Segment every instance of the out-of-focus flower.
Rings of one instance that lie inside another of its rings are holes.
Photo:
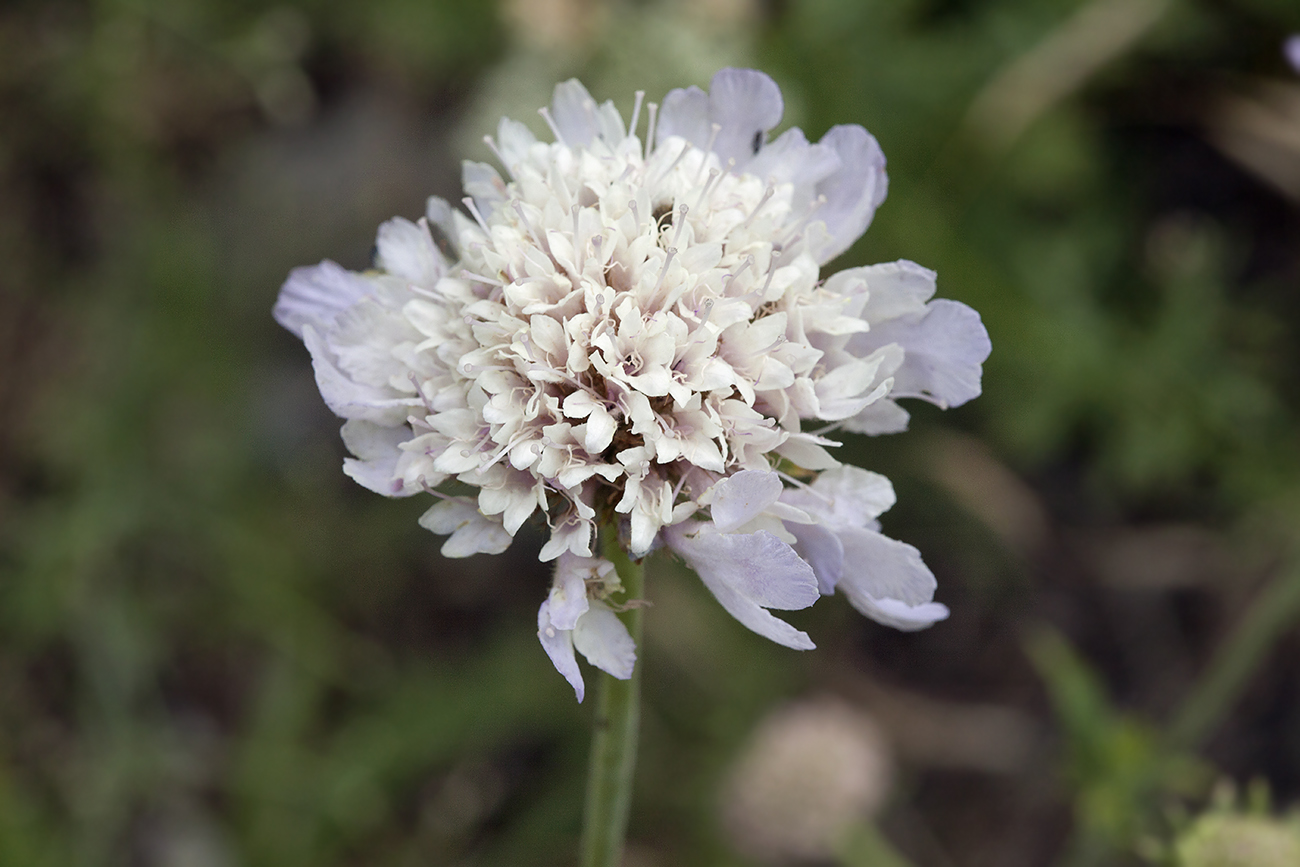
[[[1176,849],[1178,867],[1284,867],[1300,864],[1300,827],[1266,816],[1242,815],[1226,812],[1214,812],[1201,817],[1177,842]]]
[[[723,822],[738,849],[766,863],[828,860],[849,829],[876,813],[889,793],[892,765],[889,747],[870,717],[836,699],[802,702],[774,712],[759,725],[731,771],[723,793]]]
[[[728,68],[715,75],[710,90],[674,90],[648,110],[646,141],[637,137],[643,95],[638,92],[629,130],[611,101],[598,105],[576,80],[558,85],[546,118],[556,141],[539,142],[522,124],[503,118],[492,146],[511,181],[486,164],[464,163],[465,216],[435,197],[418,224],[397,217],[379,228],[375,271],[354,274],[330,262],[292,272],[274,313],[310,350],[322,396],[344,423],[345,473],[386,496],[439,495],[420,524],[448,536],[446,556],[502,552],[526,520],[539,514],[552,530],[540,559],[558,561],[553,593],[539,612],[539,639],[582,697],[574,648],[617,677],[629,677],[635,650],[605,601],[616,586],[608,562],[593,558],[596,527],[617,522],[634,559],[664,543],[689,563],[727,610],[748,627],[791,648],[812,648],[811,639],[767,610],[799,609],[839,586],[866,616],[903,629],[921,628],[948,614],[932,597],[936,582],[914,548],[880,535],[874,519],[894,502],[888,479],[836,462],[825,434],[836,428],[872,434],[903,430],[909,417],[894,399],[916,396],[947,407],[976,397],[990,342],[976,312],[958,302],[934,300],[935,274],[908,261],[850,269],[822,281],[818,270],[862,235],[886,193],[885,160],[875,139],[859,126],[836,126],[814,145],[796,128],[766,142],[784,112],[780,92],[769,76]],[[450,479],[478,490],[474,497],[434,490]],[[804,419],[830,423],[815,434],[803,430]]]
[[[1284,42],[1283,51],[1284,55],[1292,67],[1298,72],[1300,72],[1300,33],[1290,37]]]

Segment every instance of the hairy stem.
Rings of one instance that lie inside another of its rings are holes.
[[[590,759],[581,847],[581,867],[620,867],[629,810],[637,750],[640,705],[639,684],[641,661],[639,657],[630,679],[620,680],[604,672],[600,672],[592,749]],[[644,562],[633,562],[619,546],[616,527],[602,529],[603,556],[615,564],[624,589],[621,598],[612,601],[624,603],[643,598]],[[640,652],[641,642],[641,612],[639,607],[631,607],[619,614]]]

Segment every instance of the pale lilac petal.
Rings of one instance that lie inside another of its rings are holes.
[[[837,535],[832,530],[820,525],[791,522],[784,523],[786,530],[796,537],[794,549],[812,568],[817,578],[819,591],[823,596],[832,594],[842,574],[844,563],[844,549]]]
[[[725,68],[716,73],[711,81],[709,95],[709,122],[721,126],[712,150],[725,163],[730,158],[735,158],[738,167],[744,166],[761,151],[766,139],[766,134],[780,122],[784,109],[780,89],[769,76],[756,70],[748,69]],[[707,137],[702,141],[693,141],[697,146],[704,147],[709,142]],[[707,136],[712,136],[711,127]]]
[[[549,597],[551,623],[560,629],[569,630],[574,628],[579,618],[589,610],[590,604],[588,598],[585,579],[595,574],[594,565],[598,562],[589,558],[576,557],[571,554],[563,554],[558,559],[555,570],[553,584]]]
[[[815,193],[826,196],[826,202],[817,212],[817,219],[824,223],[830,235],[829,242],[813,252],[819,264],[823,264],[848,249],[867,229],[877,208],[885,198],[887,187],[884,155],[876,139],[858,125],[842,125],[831,128],[821,140],[821,144],[828,146],[836,152],[841,162],[840,168],[817,185]]]
[[[416,402],[408,398],[395,398],[389,389],[356,382],[339,369],[330,347],[322,336],[309,324],[304,326],[302,336],[311,357],[317,385],[327,406],[338,416],[347,419],[361,419],[383,426],[394,427],[404,422]]]
[[[366,298],[339,315],[332,329],[322,332],[339,369],[354,382],[375,387],[379,394],[396,398],[400,393],[390,385],[395,381],[409,382],[410,368],[403,364],[394,348],[420,341],[421,334],[400,312],[400,307],[411,296],[405,287],[394,292],[394,278],[384,277],[382,283],[377,282],[377,295]],[[417,405],[414,394],[410,394],[411,406]]]
[[[426,202],[426,221],[433,243],[444,263],[453,262],[460,258],[457,241],[458,234],[455,219],[455,211],[447,201],[437,196],[430,196]]]
[[[621,114],[615,106],[612,100],[605,100],[596,111],[596,118],[597,128],[596,137],[613,147],[626,138],[628,134]]]
[[[783,494],[782,500],[803,510],[834,530],[865,527],[871,521],[892,507],[897,500],[890,481],[887,477],[852,465],[842,465],[822,473],[809,489],[790,489]]]
[[[817,580],[812,568],[788,545],[765,531],[749,534],[723,534],[711,532],[699,522],[671,527],[665,535],[669,546],[687,562],[728,612],[748,628],[776,642],[795,649],[811,649],[814,645],[807,635],[771,615],[765,608],[798,609],[811,605],[819,596]]]
[[[345,446],[354,457],[344,459],[344,472],[364,487],[389,497],[409,496],[421,490],[418,486],[405,484],[397,475],[397,463],[404,454],[399,445],[413,438],[411,430],[404,425],[396,427],[382,426],[353,418],[342,426],[341,433]]]
[[[1284,44],[1284,54],[1287,60],[1296,71],[1300,74],[1300,34],[1289,37]]]
[[[382,224],[378,231],[376,241],[376,265],[387,272],[422,286],[431,288],[445,273],[446,267],[434,243],[426,222],[417,224],[398,216]]]
[[[451,534],[440,551],[447,558],[464,558],[478,553],[495,554],[505,551],[513,540],[498,520],[485,516],[471,504],[459,499],[447,499],[437,503],[424,513],[419,520],[419,525],[437,534]]]
[[[730,533],[756,517],[779,498],[784,487],[777,473],[757,470],[744,470],[717,482],[710,507],[713,522],[720,533]]]
[[[594,666],[620,679],[627,680],[632,675],[636,659],[636,646],[626,627],[614,612],[602,603],[597,602],[579,618],[572,634],[574,647]]]
[[[555,85],[550,112],[552,119],[560,133],[564,144],[572,148],[588,146],[600,131],[598,121],[595,102],[585,87],[576,78]]]
[[[556,628],[550,620],[549,600],[542,603],[538,613],[538,639],[557,670],[574,688],[577,699],[580,703],[584,699],[585,685],[574,654],[574,642],[570,631]]]
[[[566,551],[578,556],[591,557],[591,541],[594,531],[594,522],[571,513],[553,529],[550,537],[539,553],[539,561],[548,562],[557,558]]]
[[[876,323],[910,314],[918,314],[925,310],[926,304],[935,294],[937,287],[937,274],[932,270],[908,260],[899,260],[894,262],[871,265],[840,273],[846,275],[850,274],[864,282],[869,297],[860,315],[875,327]]]
[[[832,468],[841,464],[822,447],[825,441],[810,434],[793,434],[774,449],[777,453],[803,469],[812,470],[820,470]]]
[[[655,137],[656,144],[665,141],[671,136],[679,136],[701,148],[706,146],[711,133],[708,95],[698,87],[692,86],[688,88],[671,90],[664,98],[659,112]]]
[[[496,170],[488,164],[466,160],[462,164],[462,183],[465,193],[472,198],[481,215],[485,216],[504,204],[507,196],[505,183]]]
[[[937,582],[914,547],[872,531],[863,529],[847,529],[839,532],[845,553],[845,569],[838,586],[843,590],[853,606],[865,615],[886,625],[905,630],[924,628],[946,615],[946,609],[931,602]]]
[[[814,191],[817,184],[838,170],[841,165],[838,154],[831,148],[823,144],[810,144],[801,129],[793,128],[786,131],[766,146],[744,167],[744,171],[765,180],[770,179],[780,183],[791,183],[794,188],[792,200],[794,208],[806,208],[815,196]]]
[[[881,366],[882,357],[871,359],[856,359],[839,365],[818,379],[815,384],[815,392],[818,403],[818,418],[828,421],[837,421],[852,417],[882,397],[887,387],[867,392],[875,382]]]
[[[843,428],[850,432],[874,435],[897,433],[907,429],[910,418],[909,413],[891,399],[882,399],[872,404],[852,418],[843,422]]]
[[[863,350],[888,343],[897,343],[905,350],[903,365],[896,371],[892,397],[919,397],[944,408],[963,404],[981,393],[982,364],[990,354],[991,343],[978,313],[966,305],[952,300],[941,299],[929,302],[925,315],[910,315],[874,325],[870,332],[855,336],[851,345],[854,349]]]
[[[527,126],[518,121],[503,117],[498,125],[497,145],[500,153],[505,162],[505,168],[513,173],[515,167],[527,158],[529,150],[537,140]]]
[[[945,619],[950,615],[949,609],[941,603],[933,602],[910,605],[894,599],[872,599],[868,597],[855,604],[859,611],[879,623],[903,631],[916,631],[927,628],[935,623]]]
[[[320,331],[328,330],[339,314],[357,303],[373,290],[373,285],[363,276],[350,271],[328,259],[315,266],[300,267],[293,269],[282,287],[272,314],[278,323],[301,338],[306,324]]]

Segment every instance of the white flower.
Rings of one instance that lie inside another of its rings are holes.
[[[727,775],[722,797],[722,822],[736,848],[762,864],[831,863],[848,832],[879,811],[891,789],[892,757],[888,742],[873,718],[841,700],[827,697],[796,702],[772,712],[758,724]]]
[[[880,433],[905,429],[907,417],[894,398],[919,397],[947,407],[976,397],[989,341],[977,314],[957,301],[933,301],[935,274],[909,261],[851,269],[821,281],[819,268],[865,232],[886,191],[885,160],[874,138],[859,126],[836,126],[814,145],[794,128],[767,142],[784,109],[774,81],[757,71],[725,69],[714,77],[710,90],[674,90],[648,112],[645,143],[636,135],[643,99],[638,92],[629,132],[611,101],[598,106],[577,80],[559,84],[546,118],[557,141],[539,142],[522,124],[503,118],[492,146],[511,180],[484,163],[465,163],[466,216],[435,197],[417,224],[397,217],[379,228],[374,271],[356,274],[329,262],[292,272],[274,312],[309,348],[322,396],[344,424],[348,475],[388,497],[431,491],[450,479],[477,489],[476,497],[443,497],[420,521],[434,532],[449,533],[446,556],[501,552],[526,520],[539,514],[552,530],[541,559],[558,561],[557,588],[539,613],[539,636],[557,666],[582,694],[573,649],[620,677],[631,673],[631,640],[617,636],[605,581],[584,581],[585,597],[564,570],[579,561],[591,570],[597,524],[620,520],[633,558],[664,542],[688,561],[727,610],[752,629],[791,647],[812,648],[810,639],[767,611],[802,608],[839,586],[866,615],[901,628],[919,628],[947,614],[931,598],[935,582],[914,549],[878,534],[872,522],[884,507],[880,476],[839,467],[824,436],[803,431],[803,421],[817,419],[855,432]],[[808,488],[776,467],[800,473],[828,471]]]

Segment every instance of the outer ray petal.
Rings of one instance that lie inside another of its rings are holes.
[[[625,680],[631,677],[636,659],[636,646],[626,627],[613,611],[603,604],[597,602],[579,619],[573,632],[573,646],[585,656],[590,663],[617,678]]]
[[[538,613],[538,638],[557,670],[570,684],[574,689],[577,700],[582,702],[585,692],[585,685],[574,654],[574,644],[571,631],[556,628],[551,621],[549,600],[543,602]]]
[[[698,521],[693,526],[679,525],[669,528],[667,539],[669,546],[684,558],[727,611],[752,630],[778,643],[797,649],[810,649],[814,646],[807,635],[768,613],[764,608],[797,609],[811,605],[819,595],[817,580],[811,567],[787,544],[765,531],[748,534],[725,534],[714,532]]]

